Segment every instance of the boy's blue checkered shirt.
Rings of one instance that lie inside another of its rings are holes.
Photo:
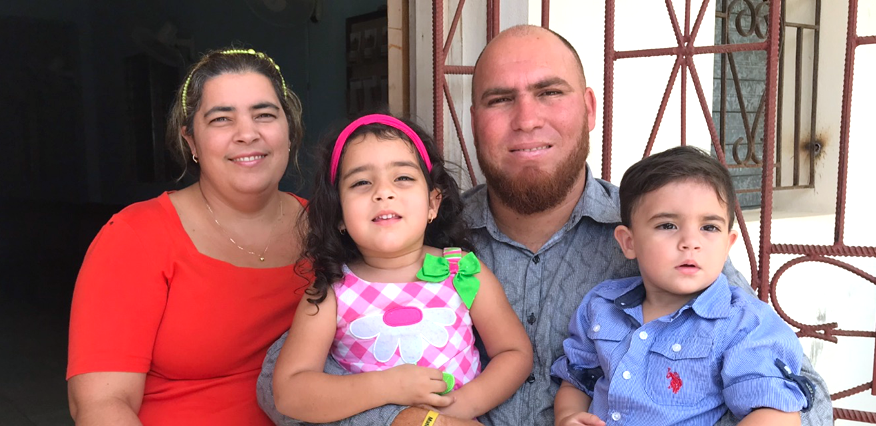
[[[804,391],[792,378],[800,372],[803,355],[801,346],[795,334],[768,305],[748,294],[738,287],[729,287],[726,276],[722,275],[702,293],[673,314],[643,324],[642,303],[646,295],[641,277],[605,281],[587,293],[569,324],[570,337],[563,342],[565,354],[552,365],[552,375],[569,382],[592,397],[590,411],[611,425],[618,424],[713,425],[729,409],[739,419],[757,408],[766,407],[788,412],[800,411],[811,404]],[[777,366],[777,360],[793,374]]]

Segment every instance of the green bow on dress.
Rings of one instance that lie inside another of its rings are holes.
[[[460,296],[466,307],[470,309],[474,299],[479,289],[479,280],[474,276],[481,271],[479,259],[472,253],[468,253],[459,260],[458,265],[459,269],[452,281],[455,289]],[[446,280],[450,275],[450,266],[448,260],[443,257],[438,257],[427,253],[425,256],[423,267],[417,274],[417,278],[424,281],[437,283]]]

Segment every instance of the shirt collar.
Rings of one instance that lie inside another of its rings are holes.
[[[641,276],[634,276],[605,282],[601,285],[595,288],[596,295],[611,302],[619,309],[626,309],[638,306],[644,301],[645,294],[645,290]]]
[[[585,185],[584,190],[563,230],[567,230],[575,226],[583,216],[589,217],[598,222],[607,224],[620,223],[620,211],[619,200],[617,196],[617,187],[607,182],[593,177],[589,165],[585,165],[586,169]],[[468,190],[463,196],[465,208],[465,215],[469,225],[472,229],[485,228],[495,228],[495,221],[489,208],[488,193],[485,183]]]
[[[715,281],[698,296],[690,301],[678,311],[678,314],[689,307],[700,317],[710,319],[726,318],[730,313],[732,295],[725,275],[721,273]],[[645,297],[645,288],[641,277],[631,277],[613,281],[613,285],[600,286],[597,290],[597,295],[612,302],[617,308],[622,310],[631,308],[641,305]]]
[[[690,303],[694,311],[701,317],[711,319],[725,318],[729,316],[731,307],[732,297],[728,281],[725,275],[721,273],[716,280],[702,293]]]

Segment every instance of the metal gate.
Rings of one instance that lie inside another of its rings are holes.
[[[847,270],[876,285],[876,276],[835,258],[851,256],[876,258],[876,246],[849,246],[844,243],[849,157],[849,129],[855,52],[858,46],[876,44],[876,35],[861,36],[857,34],[858,0],[849,0],[839,150],[839,170],[833,245],[803,245],[782,243],[771,239],[774,186],[782,187],[781,178],[777,176],[776,146],[777,118],[781,61],[780,42],[786,26],[795,28],[799,35],[802,30],[818,30],[819,24],[788,24],[782,20],[784,1],[746,0],[720,0],[723,6],[717,18],[741,1],[751,12],[751,20],[757,20],[757,11],[767,10],[765,32],[761,28],[763,41],[705,46],[694,46],[709,0],[703,0],[695,17],[690,0],[686,0],[683,26],[678,20],[671,0],[664,0],[677,44],[669,47],[628,51],[615,50],[615,0],[605,0],[605,28],[604,95],[602,178],[611,181],[612,143],[612,120],[615,62],[622,59],[661,56],[675,57],[675,62],[656,116],[649,140],[643,154],[649,155],[662,120],[668,100],[680,75],[682,131],[686,123],[686,97],[688,72],[699,100],[699,107],[708,127],[715,155],[726,165],[725,147],[734,143],[722,140],[723,132],[716,128],[693,58],[696,54],[723,54],[732,59],[732,53],[762,51],[766,53],[765,88],[761,102],[757,117],[763,117],[763,146],[761,155],[755,162],[762,171],[760,194],[761,198],[760,241],[755,249],[749,236],[740,207],[736,205],[736,213],[751,267],[752,284],[761,299],[771,303],[782,318],[798,330],[797,335],[838,343],[838,336],[876,338],[876,330],[861,331],[840,329],[837,323],[810,325],[796,321],[783,310],[776,295],[777,282],[790,267],[805,262],[820,262]],[[458,0],[448,32],[444,30],[444,0],[433,0],[433,129],[444,129],[445,104],[453,123],[471,179],[475,183],[475,176],[460,123],[447,82],[447,75],[472,75],[473,65],[447,64],[446,58],[461,18],[465,0]],[[499,33],[500,0],[486,0],[487,14],[487,41]],[[876,413],[834,407],[834,418],[876,424]],[[876,367],[873,377],[864,378],[865,383],[830,395],[833,401],[866,391],[876,396]],[[779,254],[798,256],[783,265],[770,277],[770,256]],[[550,0],[542,0],[541,26],[549,28]],[[444,135],[436,131],[435,140],[443,148]],[[795,133],[799,133],[798,118],[795,122]],[[816,35],[815,67],[818,60]],[[800,185],[795,172],[794,185]],[[822,0],[815,0],[819,11]],[[681,144],[686,143],[683,130]],[[813,99],[812,116],[816,114]],[[735,164],[745,163],[737,158]]]

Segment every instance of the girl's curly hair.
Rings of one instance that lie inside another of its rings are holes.
[[[307,233],[301,239],[305,241],[304,258],[310,261],[315,278],[312,287],[307,292],[309,302],[317,305],[325,300],[328,288],[343,277],[342,266],[362,258],[355,243],[348,234],[341,234],[338,227],[343,218],[338,185],[330,181],[331,154],[337,138],[342,131],[338,130],[327,134],[320,143],[317,156],[318,166],[311,199],[305,213],[299,218],[300,224],[299,229]],[[429,190],[438,189],[442,198],[437,217],[426,226],[424,244],[436,247],[460,247],[465,250],[473,250],[468,238],[468,227],[463,218],[463,206],[458,185],[446,169],[445,162],[432,137],[418,125],[407,119],[399,119],[415,131],[422,141],[432,163],[432,171],[428,171],[422,159],[418,157],[418,163],[425,177]],[[363,135],[371,134],[382,140],[400,139],[412,144],[411,140],[401,131],[390,126],[381,124],[372,124],[359,127],[349,136],[348,141]]]

